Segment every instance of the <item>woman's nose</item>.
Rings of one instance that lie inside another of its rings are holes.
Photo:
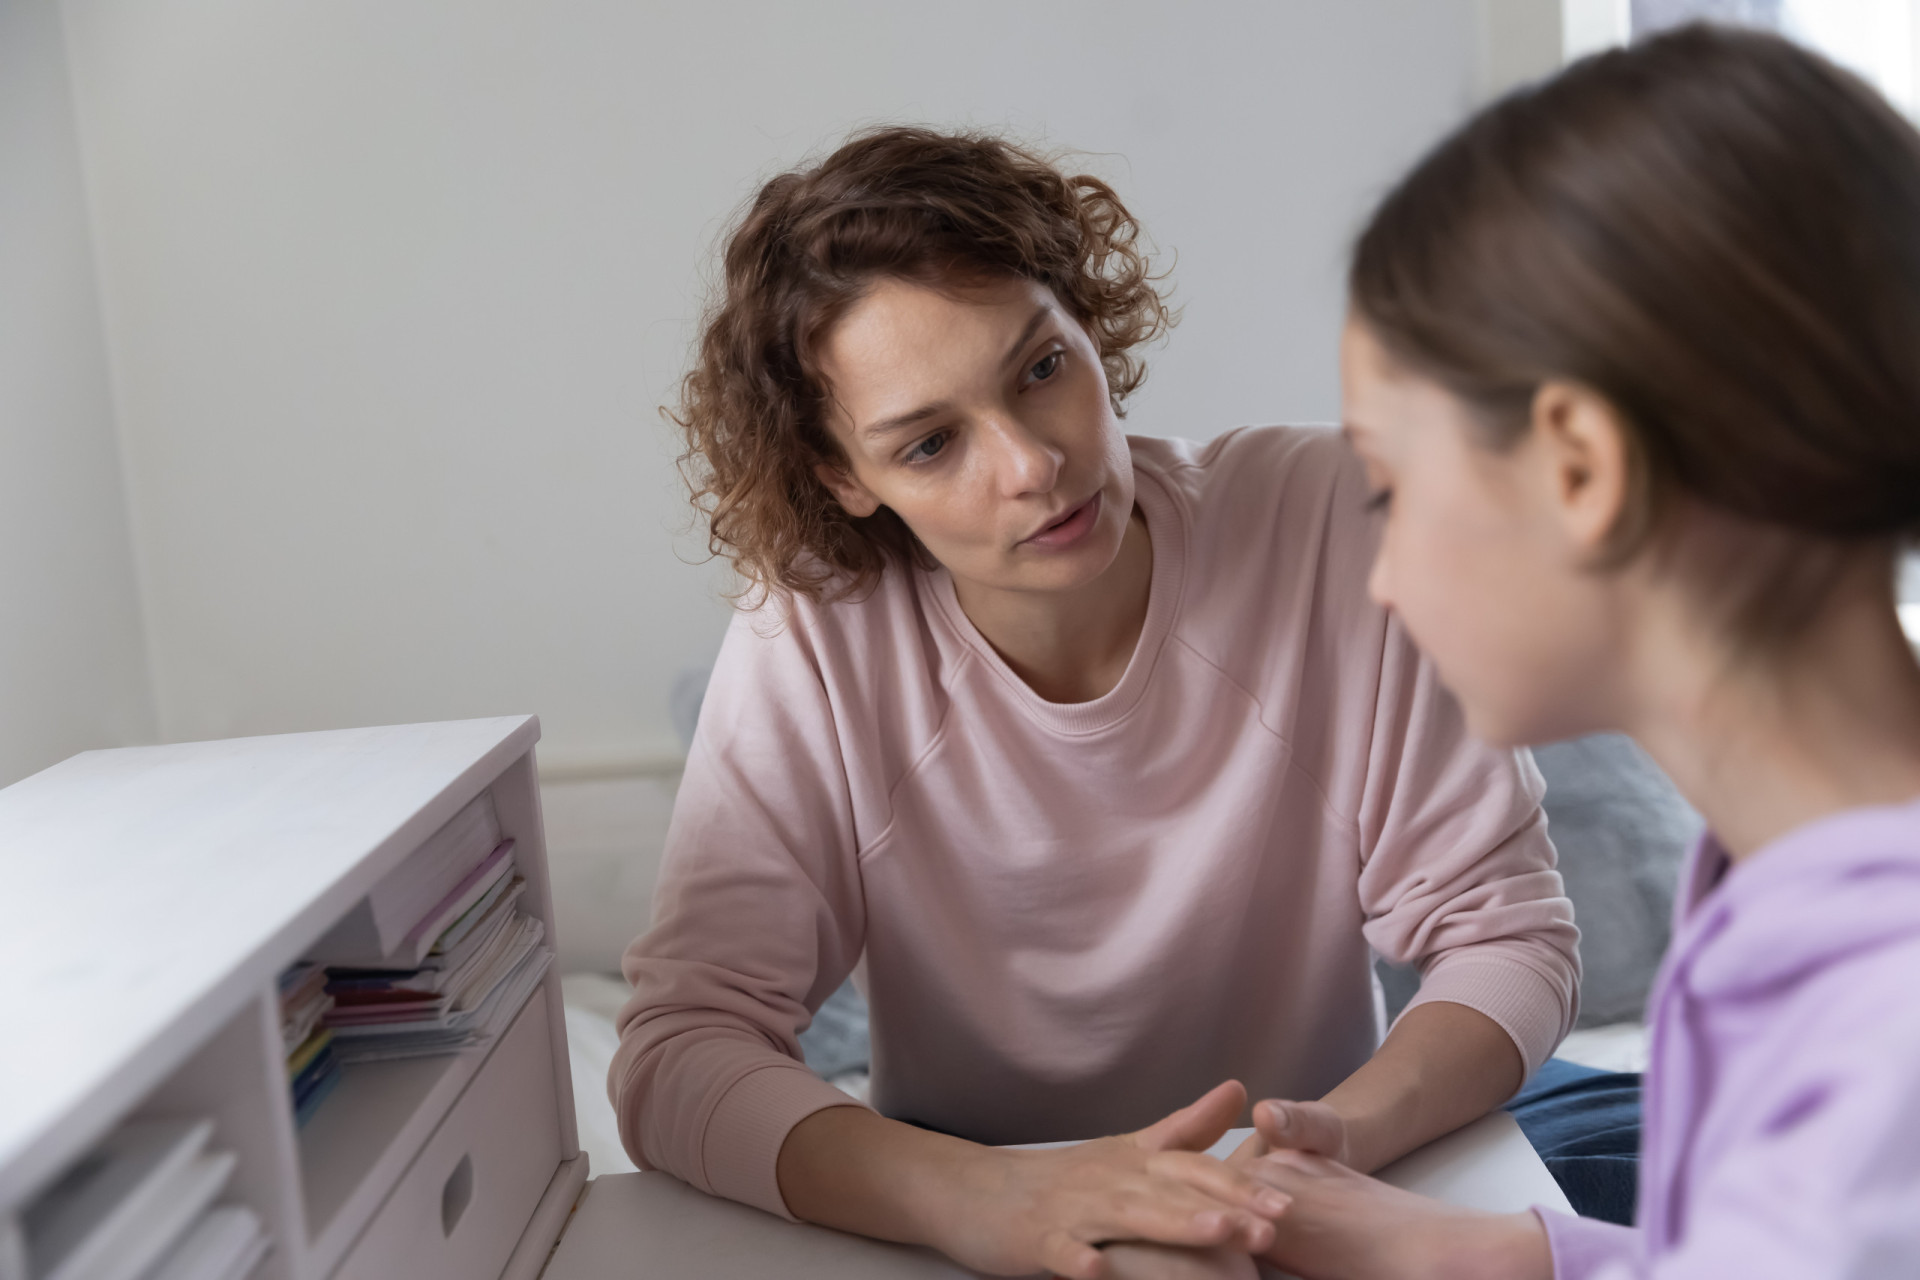
[[[1064,460],[1064,453],[1056,446],[1017,422],[1009,421],[998,424],[994,433],[1002,486],[1009,496],[1050,492],[1055,485]]]

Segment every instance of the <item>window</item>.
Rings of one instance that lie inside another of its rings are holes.
[[[1920,108],[1916,71],[1920,58],[1920,0],[1562,0],[1563,47],[1568,58],[1687,21],[1706,20],[1748,24],[1776,30],[1806,44],[1861,74],[1910,115]]]

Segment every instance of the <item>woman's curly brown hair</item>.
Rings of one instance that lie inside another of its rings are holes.
[[[707,519],[711,552],[730,559],[748,591],[826,601],[871,589],[890,562],[923,563],[926,555],[904,523],[886,507],[863,519],[846,513],[816,476],[816,464],[847,465],[823,420],[828,391],[817,361],[818,339],[879,278],[897,278],[934,283],[1012,277],[1043,283],[1087,329],[1098,347],[1116,414],[1146,375],[1135,348],[1164,332],[1174,320],[1156,286],[1136,222],[1109,185],[1089,175],[1068,176],[1030,150],[993,135],[890,126],[855,136],[819,164],[780,175],[762,186],[726,243],[723,288],[706,318],[694,365],[683,381],[679,406],[666,414],[683,430],[687,447],[680,461],[696,507]]]

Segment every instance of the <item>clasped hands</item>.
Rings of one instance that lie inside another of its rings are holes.
[[[1421,1277],[1430,1280],[1551,1280],[1552,1264],[1539,1226],[1531,1213],[1497,1214],[1463,1209],[1398,1189],[1354,1169],[1352,1134],[1346,1121],[1326,1102],[1264,1101],[1255,1108],[1256,1131],[1220,1166],[1284,1196],[1286,1205],[1252,1231],[1204,1243],[1139,1238],[1103,1247],[1099,1269],[1072,1274],[1109,1280],[1257,1280],[1256,1257],[1303,1277],[1340,1277],[1346,1280]],[[1203,1152],[1223,1135],[1244,1103],[1245,1091],[1237,1082],[1227,1082],[1181,1112],[1130,1137],[1135,1143],[1184,1142],[1183,1151]]]
[[[1245,1088],[1228,1080],[1189,1106],[1138,1132],[1055,1150],[998,1153],[1012,1158],[979,1166],[970,1177],[971,1193],[1001,1209],[967,1218],[1000,1227],[976,1238],[944,1241],[945,1252],[978,1269],[1003,1274],[1022,1270],[1036,1259],[1053,1274],[1075,1280],[1255,1276],[1252,1257],[1267,1253],[1277,1243],[1276,1222],[1286,1215],[1294,1197],[1274,1186],[1277,1170],[1261,1167],[1272,1152],[1305,1153],[1327,1165],[1348,1158],[1347,1123],[1323,1102],[1265,1102],[1256,1110],[1257,1131],[1225,1163],[1203,1154],[1230,1129],[1246,1105]]]

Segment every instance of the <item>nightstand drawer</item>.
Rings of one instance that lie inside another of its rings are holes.
[[[545,986],[539,988],[368,1225],[335,1274],[337,1280],[487,1280],[500,1274],[561,1160],[559,1118]]]

